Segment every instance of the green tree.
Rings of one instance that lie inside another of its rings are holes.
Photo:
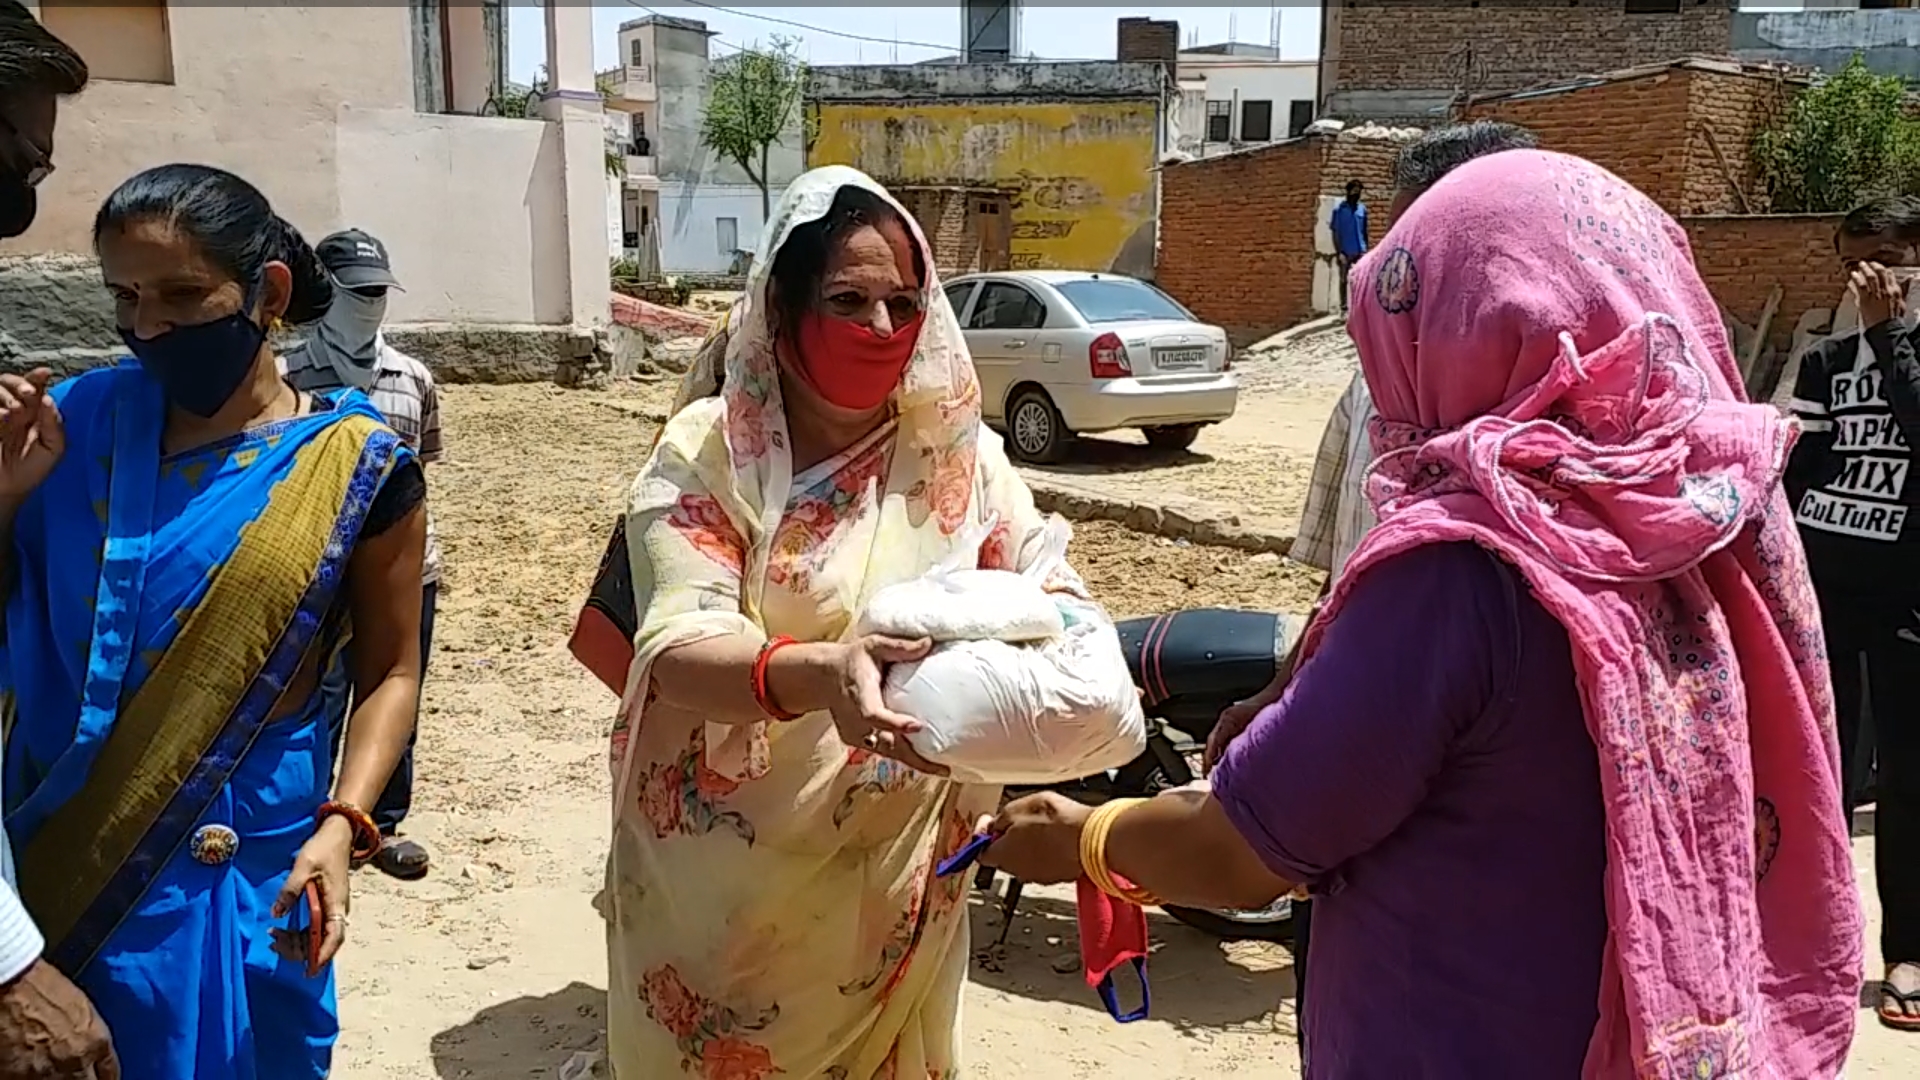
[[[609,134],[604,153],[604,169],[610,177],[624,178],[626,174],[626,162],[624,148]],[[604,110],[611,111],[611,103],[615,97],[614,72],[596,74],[595,85],[601,97]]]
[[[1873,75],[1857,53],[1841,72],[1823,79],[1794,98],[1774,123],[1758,132],[1753,145],[1753,161],[1775,212],[1826,213],[1843,212],[1872,197],[1920,189],[1920,121],[1907,111],[1907,88],[1901,77]]]
[[[739,165],[761,192],[763,220],[771,216],[769,164],[771,148],[790,135],[804,135],[803,102],[809,67],[795,55],[796,39],[776,37],[770,50],[745,50],[713,66],[701,131],[702,144]]]

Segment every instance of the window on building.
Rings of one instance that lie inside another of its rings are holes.
[[[1231,101],[1207,101],[1206,106],[1206,142],[1226,142],[1231,140]]]
[[[716,222],[717,249],[721,255],[732,256],[739,249],[738,220],[733,217],[717,217]]]
[[[40,0],[38,7],[40,20],[50,32],[75,49],[86,61],[91,79],[168,84],[173,82],[171,43],[165,0],[129,0],[109,6],[86,0]]]
[[[1288,137],[1292,138],[1302,136],[1315,119],[1315,109],[1313,100],[1297,100],[1289,103],[1289,116]]]
[[[1679,13],[1682,0],[1626,0],[1626,13],[1634,14]]]
[[[629,65],[634,66],[644,66],[642,41],[637,38],[630,41]]]
[[[1273,104],[1271,100],[1242,100],[1241,123],[1240,139],[1247,142],[1263,142],[1270,141],[1272,137],[1272,120]]]

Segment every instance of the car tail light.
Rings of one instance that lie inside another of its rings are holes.
[[[1116,334],[1106,333],[1095,339],[1089,347],[1090,374],[1095,379],[1120,378],[1132,375],[1124,344]]]

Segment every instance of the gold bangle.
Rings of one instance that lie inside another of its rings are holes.
[[[1158,906],[1161,900],[1145,889],[1123,885],[1115,878],[1107,864],[1106,855],[1107,838],[1113,823],[1126,811],[1149,800],[1141,798],[1111,799],[1093,810],[1084,825],[1080,840],[1080,854],[1083,871],[1096,888],[1110,896],[1143,906]]]

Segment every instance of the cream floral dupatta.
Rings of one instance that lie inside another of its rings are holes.
[[[794,475],[767,315],[771,263],[793,228],[823,217],[843,185],[886,192],[858,170],[831,166],[806,173],[784,193],[742,298],[703,349],[631,497],[627,527],[640,629],[613,747],[616,799],[608,879],[610,1056],[619,1080],[656,1080],[680,1074],[718,1080],[890,1080],[959,1077],[959,1009],[969,950],[963,878],[935,879],[933,863],[961,847],[978,815],[993,811],[999,791],[932,778],[843,744],[824,711],[785,724],[719,725],[649,700],[651,663],[664,649],[730,633],[839,641],[875,589],[919,576],[962,544],[970,525],[998,516],[981,564],[1014,567],[1039,553],[1044,523],[994,435],[981,429],[979,387],[953,312],[934,278],[931,249],[903,209],[927,265],[922,336],[894,398],[896,421],[834,460]]]

